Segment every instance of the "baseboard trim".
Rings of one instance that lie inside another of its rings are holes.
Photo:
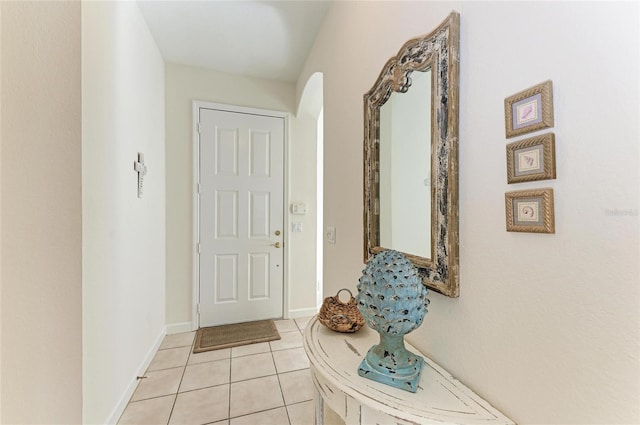
[[[109,416],[105,424],[116,424],[127,406],[128,403],[136,389],[138,382],[137,378],[134,377],[126,389],[124,393]],[[156,339],[152,347],[148,351],[137,370],[136,376],[140,376],[144,375],[160,346],[166,334],[166,327],[163,327],[161,332]]]
[[[289,310],[288,314],[288,318],[291,319],[309,317],[313,316],[318,313],[318,309],[316,308],[306,308],[304,309],[299,309]]]
[[[198,330],[193,327],[193,322],[184,322],[180,323],[168,324],[166,327],[167,335],[186,332],[190,332],[196,330]]]

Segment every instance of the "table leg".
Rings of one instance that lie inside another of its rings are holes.
[[[324,425],[324,401],[318,389],[314,387],[314,404],[315,412],[314,421],[314,425]]]

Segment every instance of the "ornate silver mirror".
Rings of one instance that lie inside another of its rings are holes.
[[[419,270],[424,283],[431,289],[451,297],[459,296],[458,255],[458,105],[459,57],[459,14],[453,11],[444,22],[430,34],[410,40],[403,45],[397,55],[388,60],[371,90],[364,95],[364,258],[366,263],[376,253],[388,249],[392,249],[403,252]]]

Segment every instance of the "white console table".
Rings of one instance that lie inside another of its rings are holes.
[[[357,371],[358,365],[371,346],[379,342],[378,334],[366,326],[354,334],[338,333],[326,328],[314,317],[307,326],[304,333],[304,348],[309,358],[314,386],[315,425],[324,425],[324,404],[329,407],[348,424],[368,425],[465,424],[505,425],[514,423],[424,355],[425,363],[417,392],[411,393],[358,376]],[[416,353],[420,352],[407,344],[408,349]]]

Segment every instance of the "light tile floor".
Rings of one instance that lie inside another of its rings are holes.
[[[275,321],[281,340],[195,354],[191,353],[195,332],[176,334],[166,336],[150,365],[144,379],[140,380],[138,386],[118,423],[122,425],[199,425],[204,424],[229,425],[313,425],[313,389],[308,360],[303,348],[302,332],[310,318]]]

